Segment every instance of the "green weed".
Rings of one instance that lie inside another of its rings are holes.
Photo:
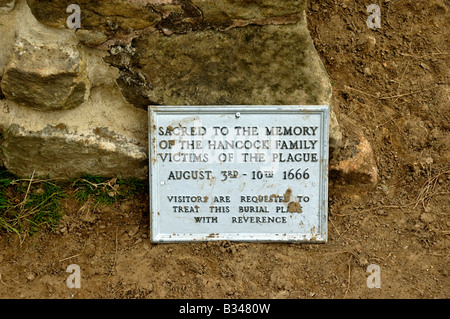
[[[57,227],[64,212],[62,203],[62,199],[73,195],[78,201],[84,203],[88,200],[92,200],[102,205],[111,205],[121,200],[133,198],[144,193],[147,188],[144,181],[137,179],[108,179],[87,174],[78,179],[72,180],[71,184],[64,182],[57,183],[52,180],[20,179],[3,168],[0,168],[0,232],[13,233],[18,235],[22,244],[25,237],[30,236],[41,230],[55,230]]]
[[[65,197],[62,187],[47,180],[19,179],[4,169],[0,169],[0,231],[12,232],[17,234],[22,241],[26,236],[31,235],[38,231],[47,229],[54,230],[58,224],[62,216],[62,210],[60,206],[60,200]]]
[[[85,202],[92,197],[98,204],[110,205],[126,198],[135,198],[136,196],[145,192],[145,182],[138,179],[121,179],[115,178],[109,179],[88,174],[86,174],[81,177],[73,181],[72,186],[75,190],[74,196],[81,202]]]

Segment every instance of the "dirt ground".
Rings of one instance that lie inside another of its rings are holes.
[[[149,242],[149,209],[147,195],[110,206],[81,206],[76,200],[65,200],[65,214],[57,232],[39,233],[25,239],[21,247],[15,234],[0,236],[0,298],[296,298],[450,298],[449,264],[450,100],[449,90],[450,34],[450,2],[446,0],[351,0],[311,0],[308,11],[309,27],[317,49],[332,80],[334,93],[334,108],[344,130],[344,139],[354,123],[361,128],[373,148],[379,172],[379,184],[373,188],[349,184],[340,179],[331,179],[329,187],[329,240],[327,244],[255,243],[238,243],[222,242],[154,245]],[[373,2],[381,7],[381,29],[368,29],[366,7]],[[66,268],[71,264],[79,264],[81,272],[81,289],[68,289]],[[369,264],[380,265],[381,287],[369,289],[367,285]]]

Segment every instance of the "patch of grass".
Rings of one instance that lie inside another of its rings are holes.
[[[120,179],[117,181],[120,186],[120,197],[123,198],[136,198],[136,196],[147,193],[148,191],[148,186],[146,182],[146,181],[135,178],[130,178],[132,179]]]
[[[47,182],[42,182],[36,193],[30,194],[30,195],[24,205],[24,211],[31,215],[27,220],[29,224],[29,231],[31,234],[44,227],[48,229],[53,230],[57,227],[62,216],[62,209],[60,206],[60,200],[65,197],[65,194],[60,186]]]
[[[17,229],[10,225],[8,218],[5,216],[8,208],[13,206],[13,203],[7,193],[7,188],[13,180],[14,176],[4,169],[0,168],[0,230],[5,230],[9,232],[14,232],[19,234]]]
[[[126,198],[134,198],[138,195],[144,193],[146,188],[144,180],[134,179],[121,179],[115,178],[109,179],[88,174],[85,174],[78,179],[73,180],[72,185],[75,189],[74,197],[78,200],[83,203],[91,198],[95,200],[97,203],[105,205],[110,205]]]
[[[22,241],[26,236],[32,235],[36,232],[42,230],[54,230],[58,224],[62,216],[62,209],[59,201],[66,196],[61,186],[56,185],[49,180],[20,179],[15,176],[4,169],[0,169],[0,231],[12,232],[17,234]]]
[[[111,205],[121,200],[134,198],[145,193],[148,188],[145,181],[137,179],[108,179],[87,174],[78,179],[73,180],[70,185],[66,182],[54,182],[54,180],[25,179],[21,179],[10,173],[4,168],[0,168],[0,234],[4,232],[17,234],[22,242],[27,236],[31,236],[40,230],[55,230],[58,225],[63,214],[62,199],[73,193],[75,198],[82,203],[92,200],[102,205]]]
[[[11,204],[9,200],[6,195],[6,189],[11,183],[14,177],[14,176],[4,169],[0,169],[0,212],[1,212],[5,209]]]

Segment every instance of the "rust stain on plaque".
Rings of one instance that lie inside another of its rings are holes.
[[[288,202],[290,201],[290,198],[292,194],[292,192],[291,188],[288,188],[284,194],[283,197],[283,202],[287,203]]]
[[[300,213],[302,212],[302,208],[299,202],[295,202],[293,201],[289,203],[287,208],[290,213]]]

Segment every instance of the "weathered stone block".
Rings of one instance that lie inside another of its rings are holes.
[[[262,0],[223,0],[219,1],[209,0],[111,0],[99,1],[80,0],[76,3],[80,6],[81,14],[81,29],[97,32],[93,34],[86,33],[81,34],[82,38],[88,38],[87,44],[97,44],[100,39],[105,37],[115,43],[124,43],[137,36],[136,34],[155,27],[167,34],[213,29],[223,29],[232,25],[239,21],[253,21],[260,22],[265,19],[288,16],[300,13],[305,10],[307,0],[286,0],[282,1]],[[67,27],[66,20],[70,13],[66,12],[67,7],[72,4],[73,0],[26,0],[36,19],[47,26],[62,28]],[[104,47],[109,48],[109,43]]]
[[[80,43],[84,44],[91,47],[99,46],[100,45],[108,40],[108,37],[103,33],[98,31],[94,31],[88,30],[80,29],[76,31],[76,35]]]
[[[66,178],[77,177],[84,172],[96,175],[146,178],[148,166],[147,145],[147,114],[125,102],[115,84],[119,71],[103,62],[102,57],[108,53],[80,46],[74,31],[50,28],[39,23],[34,17],[25,1],[20,1],[13,12],[7,15],[0,15],[2,42],[0,49],[0,63],[9,63],[4,69],[0,65],[0,77],[6,98],[0,97],[0,132],[8,131],[0,143],[4,150],[0,155],[0,160],[8,170],[22,177],[30,177],[35,171],[35,177],[59,177]],[[83,83],[87,89],[86,94],[76,94],[78,83]],[[76,107],[67,109],[60,109],[61,105],[68,106],[77,104],[83,102]],[[56,105],[58,110],[42,112],[46,108],[54,109]],[[87,78],[92,87],[87,87]]]
[[[114,32],[118,30],[126,30],[130,29],[137,30],[145,28],[155,24],[160,19],[161,15],[153,10],[149,4],[161,1],[155,0],[146,1],[132,0],[105,0],[100,1],[80,0],[76,1],[70,0],[26,0],[33,14],[39,22],[52,27],[62,28],[66,27],[66,21],[70,13],[66,12],[68,5],[75,3],[80,6],[82,21],[82,28],[85,29],[109,32]]]
[[[106,128],[97,128],[93,130],[91,135],[83,136],[68,130],[64,124],[54,126],[48,125],[43,130],[36,132],[28,131],[16,124],[9,128],[8,136],[2,146],[5,150],[4,165],[19,176],[28,176],[33,173],[37,176],[57,178],[70,178],[77,177],[84,173],[90,173],[103,176],[137,177],[145,178],[147,174],[147,156],[144,149],[138,147],[132,142]]]
[[[378,181],[378,170],[374,152],[370,143],[356,123],[349,118],[344,116],[340,119],[347,129],[346,130],[345,143],[339,150],[338,154],[334,157],[330,163],[330,175],[333,180],[337,181],[342,185],[366,185],[372,187],[377,185]]]
[[[219,1],[215,0],[191,0],[192,4],[196,6],[202,12],[203,18],[207,21],[216,22],[225,21],[233,19],[249,20],[253,19],[274,17],[299,13],[305,10],[307,2],[307,0],[285,0],[281,1],[265,0],[223,0]]]
[[[6,68],[1,84],[1,88],[6,98],[29,107],[38,109],[44,111],[61,110],[73,108],[79,105],[85,101],[89,89],[89,85],[81,52],[76,47],[68,46],[63,46],[57,47],[50,45],[38,46],[30,44],[26,39],[19,39],[16,43],[10,63]]]
[[[358,144],[353,147],[352,154],[338,163],[338,164],[330,166],[331,175],[344,180],[350,184],[369,184],[375,186],[378,181],[378,171],[371,145],[363,135],[360,135]]]
[[[0,100],[0,131],[7,131],[1,143],[4,152],[0,152],[0,160],[8,170],[21,177],[29,177],[34,173],[34,177],[69,178],[79,177],[83,173],[110,177],[117,176],[125,178],[130,177],[146,178],[148,174],[147,135],[147,119],[145,111],[136,109],[123,102],[118,91],[107,87],[94,88],[89,101],[75,109],[45,113],[21,106],[10,101]]]
[[[331,85],[326,71],[315,49],[307,27],[305,13],[299,23],[282,25],[248,26],[241,28],[234,28],[221,32],[210,30],[191,32],[181,35],[172,34],[169,38],[160,33],[144,35],[134,41],[135,51],[132,65],[121,65],[121,61],[129,61],[123,58],[111,56],[108,60],[118,67],[141,72],[148,81],[147,89],[121,85],[124,96],[131,96],[144,95],[149,104],[171,105],[242,105],[331,104]],[[332,150],[339,147],[342,138],[336,118],[332,112],[330,130],[330,145]]]
[[[19,2],[12,14],[2,15],[2,33],[16,26],[16,30],[3,37],[6,49],[0,49],[0,61],[10,61],[6,67],[0,64],[1,87],[6,99],[0,99],[0,131],[10,128],[2,144],[5,149],[0,159],[10,171],[20,176],[43,176],[71,178],[87,172],[96,175],[146,178],[148,171],[148,121],[145,109],[149,104],[200,105],[254,104],[267,105],[300,104],[331,104],[331,84],[306,28],[305,1],[291,0],[280,2],[262,0],[248,1],[227,1],[213,5],[213,1],[133,0],[77,1],[82,10],[82,28],[78,30],[63,30],[68,14],[65,9],[73,1],[24,0]],[[331,112],[330,143],[332,148],[338,145],[341,137],[335,116]],[[101,51],[78,44],[100,45],[110,51]],[[15,32],[18,39],[12,51]]]
[[[147,93],[150,100],[157,104],[166,105],[173,104],[177,105],[252,104],[268,105],[281,104],[329,104],[331,96],[331,85],[326,72],[314,46],[306,26],[306,20],[296,24],[286,25],[249,26],[242,28],[235,28],[222,32],[208,30],[167,37],[159,33],[144,35],[136,39],[135,46],[139,61],[138,65],[152,86]]]

